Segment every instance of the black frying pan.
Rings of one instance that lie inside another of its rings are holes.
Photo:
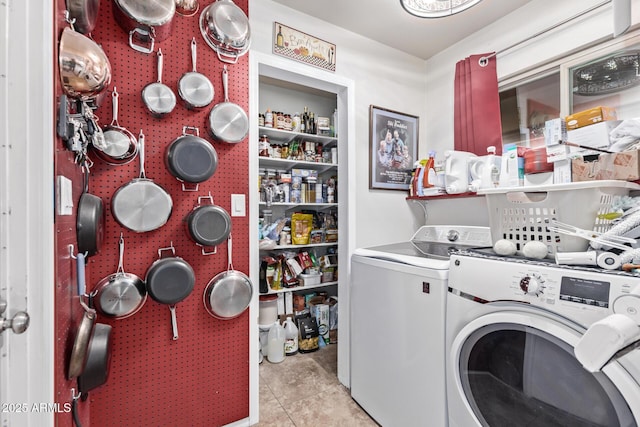
[[[84,188],[79,200],[76,223],[76,230],[78,247],[78,251],[88,256],[92,256],[100,250],[102,243],[104,232],[104,212],[103,203],[101,198],[88,192],[89,170],[85,164],[83,167],[84,172],[83,179]]]
[[[198,206],[193,209],[186,218],[187,230],[189,235],[198,245],[202,246],[202,255],[209,255],[217,252],[205,251],[205,247],[215,247],[226,240],[231,231],[231,218],[226,210],[221,207],[214,204],[211,194],[198,198]],[[207,205],[202,205],[202,199],[209,199],[211,204]]]
[[[96,323],[93,329],[93,333],[89,342],[85,367],[82,373],[78,378],[78,388],[81,393],[86,393],[104,384],[107,380],[109,374],[111,358],[111,335],[112,327],[106,324]]]
[[[178,333],[176,313],[175,308],[176,304],[180,302],[190,295],[194,287],[195,281],[195,273],[192,267],[183,259],[175,256],[175,249],[172,244],[169,248],[162,248],[158,250],[159,259],[152,264],[147,271],[145,280],[148,294],[155,301],[169,306],[171,313],[173,340],[179,339]],[[173,256],[162,258],[162,251],[172,251]]]
[[[186,190],[184,183],[198,184],[207,180],[213,175],[217,168],[218,164],[218,156],[216,151],[212,145],[207,141],[199,136],[199,129],[195,127],[190,127],[184,126],[182,135],[176,139],[168,146],[165,158],[167,168],[174,177],[183,183],[183,190]],[[198,189],[197,184],[192,192]],[[188,130],[194,133],[187,133]]]

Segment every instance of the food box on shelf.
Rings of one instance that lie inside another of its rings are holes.
[[[617,114],[615,108],[600,106],[577,112],[573,114],[566,116],[566,125],[568,130],[584,127],[597,123],[610,120],[617,120]]]
[[[594,157],[593,161],[582,158],[572,159],[572,178],[573,182],[600,180],[618,180],[635,181],[640,179],[640,163],[639,150],[634,150],[618,153],[602,153]]]
[[[567,138],[570,143],[581,145],[585,147],[600,148],[607,149],[611,144],[610,135],[611,131],[617,127],[622,121],[608,121],[595,124],[577,129],[567,131]],[[581,148],[571,147],[570,151],[573,152],[586,151]]]

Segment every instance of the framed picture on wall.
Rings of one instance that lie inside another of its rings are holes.
[[[331,71],[336,71],[336,45],[303,32],[292,28],[278,22],[274,22],[273,39],[273,53],[320,68]]]
[[[399,190],[405,191],[409,190],[413,165],[417,159],[419,117],[371,105],[370,110],[370,141],[369,172],[369,189],[376,189]]]

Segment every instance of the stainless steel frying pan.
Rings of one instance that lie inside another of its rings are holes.
[[[122,226],[136,232],[148,232],[162,227],[168,220],[172,212],[173,204],[171,196],[162,187],[146,177],[144,166],[144,136],[141,129],[139,137],[140,177],[120,187],[114,194],[111,205],[113,216]]]
[[[249,130],[249,124],[246,112],[238,105],[229,101],[228,92],[228,74],[227,65],[223,66],[222,77],[225,101],[216,105],[211,111],[209,115],[209,130],[213,138],[229,143],[236,143],[240,142],[246,137]]]
[[[178,83],[178,91],[179,95],[186,105],[188,109],[193,109],[205,107],[211,103],[214,97],[214,87],[210,80],[202,73],[197,72],[196,67],[197,58],[196,41],[194,36],[191,43],[192,71],[185,73],[180,79]]]
[[[158,76],[157,81],[149,84],[145,86],[142,92],[142,98],[145,105],[152,115],[160,118],[169,113],[175,108],[176,102],[176,97],[173,91],[166,85],[162,83],[163,59],[163,55],[161,49],[158,49],[157,56],[157,72]]]

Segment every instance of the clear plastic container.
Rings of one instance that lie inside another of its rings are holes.
[[[285,344],[285,331],[279,321],[276,321],[270,329],[268,335],[267,354],[267,358],[269,362],[274,363],[279,363],[283,361],[285,357],[285,352],[284,348]]]

